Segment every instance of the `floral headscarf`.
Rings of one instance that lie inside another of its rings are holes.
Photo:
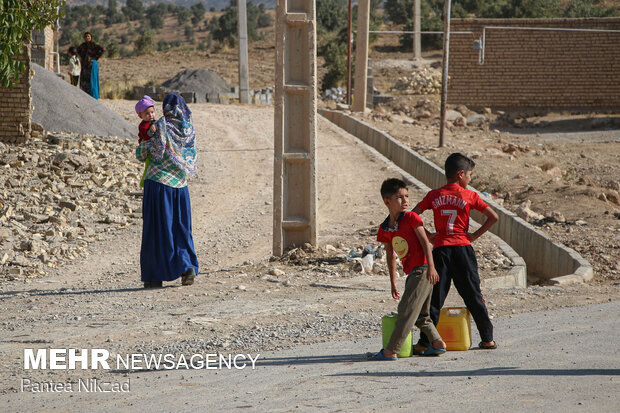
[[[170,93],[164,98],[163,105],[163,109],[164,115],[156,122],[157,132],[147,143],[153,160],[161,161],[166,151],[174,164],[191,176],[196,175],[196,165],[197,155],[195,143],[196,137],[192,122],[191,111],[187,106],[183,97],[175,93]]]

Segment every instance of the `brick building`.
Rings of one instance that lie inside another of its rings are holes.
[[[57,62],[57,57],[54,51],[54,42],[55,38],[54,31],[51,26],[47,26],[43,31],[32,31],[31,57],[31,61],[51,71],[55,71],[55,65]]]
[[[54,71],[55,56],[54,49],[54,31],[49,26],[40,32],[34,31],[32,35],[33,40],[32,44],[25,45],[22,54],[15,58],[26,64],[26,71],[19,76],[18,80],[11,89],[0,88],[0,125],[0,142],[13,143],[21,143],[30,139],[31,133],[32,104],[31,85],[32,74],[31,69],[31,62],[34,62],[49,70]]]
[[[31,71],[30,57],[31,49],[30,45],[25,45],[23,53],[15,58],[26,63],[26,71],[20,75],[18,80],[11,89],[0,88],[0,115],[0,142],[13,143],[21,143],[30,139],[31,129],[32,106],[31,83]]]
[[[465,104],[472,107],[565,109],[572,108],[620,108],[620,18],[590,18],[586,19],[453,19],[451,31],[470,31],[472,34],[453,34],[450,39],[450,55],[448,101],[453,104]],[[474,40],[484,39],[484,44],[474,44]]]

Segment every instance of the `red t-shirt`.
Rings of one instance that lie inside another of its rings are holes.
[[[400,259],[402,263],[405,274],[409,274],[415,267],[425,264],[427,261],[419,241],[414,231],[419,226],[424,226],[421,219],[414,211],[402,212],[396,222],[395,228],[388,228],[390,216],[380,225],[377,235],[377,241],[385,243],[391,243],[395,252]]]
[[[470,210],[473,208],[479,211],[485,210],[488,206],[480,197],[477,193],[463,188],[457,184],[453,183],[434,190],[430,191],[417,206],[423,211],[429,209],[433,209],[435,230],[437,232],[434,243],[434,247],[445,246],[461,246],[470,245],[470,241],[468,235]]]
[[[139,124],[139,132],[138,136],[139,138],[139,142],[145,141],[150,139],[151,138],[148,134],[149,129],[152,124],[151,122],[143,121]]]

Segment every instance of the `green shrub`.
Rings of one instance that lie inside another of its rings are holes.
[[[136,40],[135,45],[135,51],[137,55],[141,55],[149,53],[155,50],[156,47],[154,39],[154,35],[152,31],[147,30]]]

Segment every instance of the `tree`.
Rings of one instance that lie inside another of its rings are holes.
[[[119,57],[120,55],[119,44],[115,41],[113,41],[107,45],[106,52],[108,56],[108,57],[113,58]]]
[[[191,16],[191,11],[184,7],[179,7],[177,10],[177,18],[179,25],[183,25],[184,24],[189,20]]]
[[[73,31],[70,36],[70,43],[71,45],[76,47],[80,45],[83,41],[83,32],[81,31]]]
[[[347,0],[316,0],[316,14],[317,28],[319,32],[332,32],[336,30],[339,30],[348,23]]]
[[[273,24],[273,20],[271,16],[267,13],[263,13],[258,16],[257,23],[257,28],[263,28],[271,26]]]
[[[59,18],[58,7],[65,1],[61,0],[32,0],[28,1],[18,0],[1,0],[0,5],[0,84],[6,88],[11,88],[26,68],[25,63],[15,58],[23,52],[25,42],[32,42],[31,32],[33,29],[42,30]]]
[[[564,10],[563,17],[570,18],[606,17],[612,17],[616,16],[616,12],[612,7],[606,8],[600,5],[601,1],[591,0],[570,0]]]
[[[167,14],[168,8],[162,3],[158,3],[151,6],[146,10],[146,18],[149,24],[152,29],[159,29],[163,28],[164,24],[164,15]]]
[[[126,6],[122,8],[122,11],[128,19],[133,21],[141,19],[144,15],[144,8],[141,0],[127,0]]]
[[[326,67],[327,71],[321,80],[321,88],[323,91],[341,85],[346,82],[347,72],[347,27],[345,26],[337,36],[319,47],[318,54],[324,58],[324,67]]]
[[[204,3],[196,3],[190,7],[190,9],[192,13],[192,23],[193,25],[197,25],[204,17],[206,10],[203,4]]]
[[[155,50],[156,48],[153,31],[147,30],[136,40],[135,45],[135,51],[137,55],[141,55],[149,53]]]
[[[224,14],[217,19],[214,17],[209,24],[209,27],[212,32],[213,38],[221,44],[227,42],[230,47],[235,47],[237,40],[237,9],[235,0],[231,0],[230,5],[223,10]],[[266,12],[263,5],[256,6],[252,1],[248,1],[246,5],[247,21],[247,30],[248,40],[252,41],[259,39],[257,28],[262,27],[266,24],[271,25],[271,19]]]
[[[104,22],[107,28],[113,24],[119,23],[124,20],[124,16],[118,10],[118,5],[117,0],[108,0],[108,7],[105,11],[105,16]]]
[[[195,36],[195,30],[192,26],[188,25],[185,25],[184,30],[184,34],[186,38],[190,43],[194,43],[195,41],[194,34]]]
[[[231,47],[235,47],[237,40],[237,9],[232,3],[225,9],[223,14],[217,19],[217,27],[213,31],[213,39],[217,41],[221,44],[227,43]],[[249,36],[249,29],[248,31],[248,38]]]

